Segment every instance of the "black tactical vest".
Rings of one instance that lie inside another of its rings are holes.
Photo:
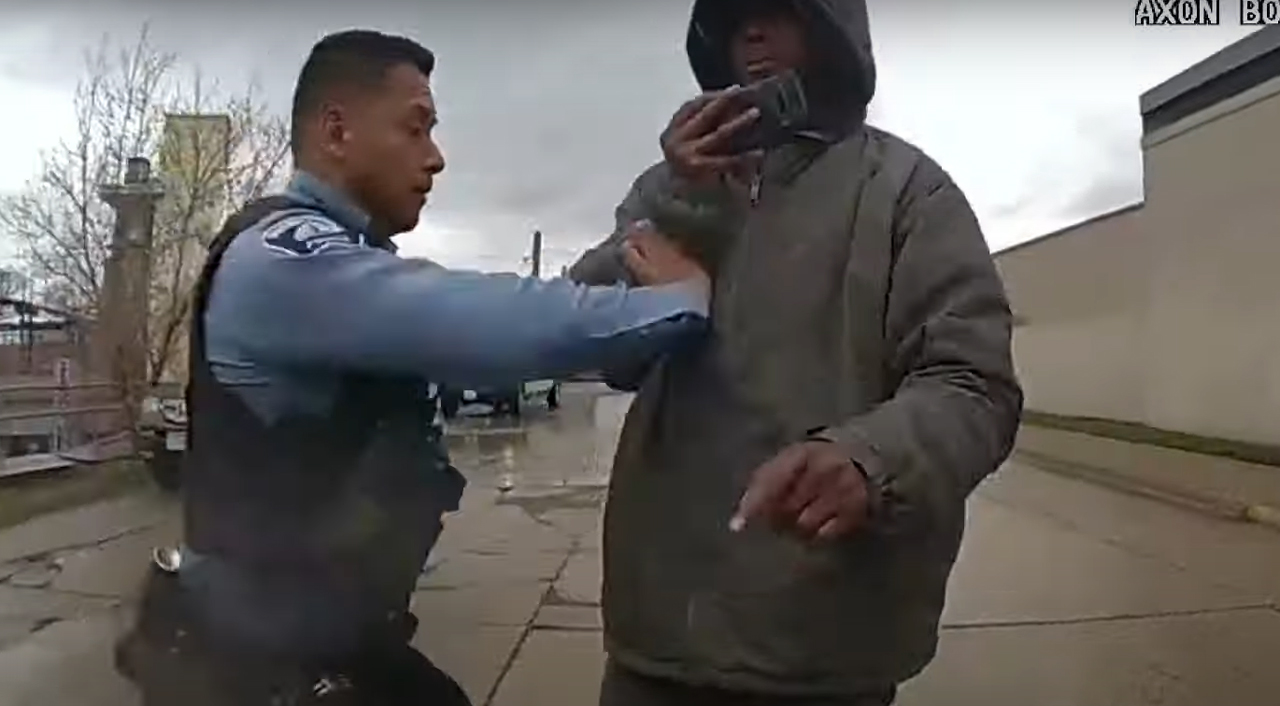
[[[191,550],[282,591],[323,592],[339,610],[322,618],[343,623],[343,631],[379,639],[390,624],[402,620],[424,563],[440,529],[440,514],[456,509],[462,490],[462,478],[449,465],[439,427],[434,424],[436,401],[423,380],[349,374],[341,380],[339,395],[329,415],[295,416],[268,423],[259,418],[234,391],[217,382],[206,357],[204,316],[213,277],[225,250],[238,234],[277,210],[299,207],[287,197],[273,197],[252,203],[230,218],[214,241],[195,289],[189,350],[190,378],[187,392],[189,444],[183,472],[186,541]]]

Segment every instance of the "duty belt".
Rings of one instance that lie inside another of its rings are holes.
[[[154,548],[151,560],[156,572],[172,581],[177,607],[189,621],[221,628],[229,627],[226,621],[228,603],[209,602],[208,586],[244,581],[251,583],[255,580],[242,569],[217,558],[203,555],[180,545]],[[319,632],[312,635],[318,642],[307,641],[299,644],[309,649],[332,643],[336,648],[327,654],[349,654],[409,643],[416,629],[418,619],[401,607],[382,614],[375,612],[364,615],[360,624],[353,623],[350,630],[340,626],[336,632]],[[253,639],[215,639],[219,642],[252,643]],[[294,627],[308,624],[304,613],[299,615]],[[301,580],[295,590],[306,592],[309,586]],[[223,606],[222,614],[213,608],[215,604]],[[232,600],[232,614],[240,614]],[[278,651],[291,652],[287,647],[279,647]],[[215,640],[211,629],[210,640]]]

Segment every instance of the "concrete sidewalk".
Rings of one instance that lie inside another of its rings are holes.
[[[1020,432],[1015,455],[1019,460],[1042,469],[1109,486],[1115,489],[1173,503],[1219,516],[1253,522],[1280,529],[1280,468],[1173,449],[1123,441],[1088,434],[1024,425]]]
[[[599,529],[611,456],[631,397],[611,394],[597,397],[577,420],[567,404],[555,426],[534,426],[520,454],[514,489],[505,492],[484,479],[494,477],[482,470],[472,478],[462,510],[452,518],[431,562],[436,567],[424,577],[414,604],[423,626],[415,644],[461,682],[478,706],[595,706],[603,659],[600,614],[600,566]]]
[[[597,433],[596,414],[610,418],[609,407],[567,395],[561,413],[518,426],[486,425],[477,433],[457,432],[455,459],[470,479],[460,512],[447,517],[447,530],[428,563],[413,602],[422,625],[415,642],[461,681],[476,703],[528,703],[528,665],[543,654],[544,633],[577,628],[596,629],[596,533],[605,491],[596,462],[597,445],[610,446],[616,423]],[[0,706],[125,706],[137,703],[137,693],[112,670],[112,642],[130,624],[143,570],[153,547],[172,544],[179,535],[179,508],[172,499],[146,493],[42,517],[0,533]],[[558,686],[581,687],[589,704],[596,680],[590,674]]]
[[[972,500],[966,540],[949,588],[939,656],[921,677],[906,685],[899,706],[1276,706],[1280,672],[1273,667],[1280,645],[1280,533],[1217,519],[1106,490],[1014,462],[983,486]],[[509,433],[492,429],[461,444],[471,485],[422,577],[413,603],[422,625],[415,643],[460,681],[478,706],[595,706],[603,656],[599,611],[600,554],[598,532],[604,495],[602,463],[607,463],[627,399],[610,396]],[[0,535],[0,706],[124,706],[137,703],[136,694],[110,670],[111,639],[127,623],[141,566],[151,546],[171,540],[177,528],[173,504],[139,496],[43,518]]]
[[[973,499],[966,542],[950,585],[938,659],[903,691],[899,706],[1197,706],[1226,702],[1236,706],[1275,706],[1280,680],[1272,662],[1280,650],[1280,536],[1263,529],[1206,517],[1057,476],[1014,461],[980,490]],[[509,566],[525,566],[518,608],[506,620],[482,665],[474,660],[477,648],[454,632],[422,637],[422,647],[459,675],[480,704],[500,706],[594,706],[604,660],[598,615],[600,556],[593,522],[599,510],[555,511],[562,543],[545,558],[508,559]],[[625,401],[604,399],[597,411],[597,463],[605,462]],[[485,610],[505,614],[504,601],[492,599]],[[510,650],[518,616],[528,616]],[[546,588],[537,602],[535,584]],[[440,598],[423,596],[421,606]]]

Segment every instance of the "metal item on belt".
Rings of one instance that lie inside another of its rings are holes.
[[[184,558],[183,552],[180,547],[172,546],[166,547],[158,547],[153,550],[152,557],[152,561],[154,565],[166,573],[173,574],[178,573],[182,566]]]

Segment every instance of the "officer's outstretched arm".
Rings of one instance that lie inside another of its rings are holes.
[[[707,298],[701,287],[680,284],[654,288],[588,287],[563,279],[545,281],[511,275],[451,270],[352,242],[341,232],[316,229],[316,215],[308,215],[308,225],[291,230],[287,218],[263,229],[250,229],[232,243],[216,273],[207,315],[235,317],[235,340],[227,341],[250,357],[268,363],[420,375],[437,382],[456,385],[489,385],[638,365],[685,342],[706,328]]]

